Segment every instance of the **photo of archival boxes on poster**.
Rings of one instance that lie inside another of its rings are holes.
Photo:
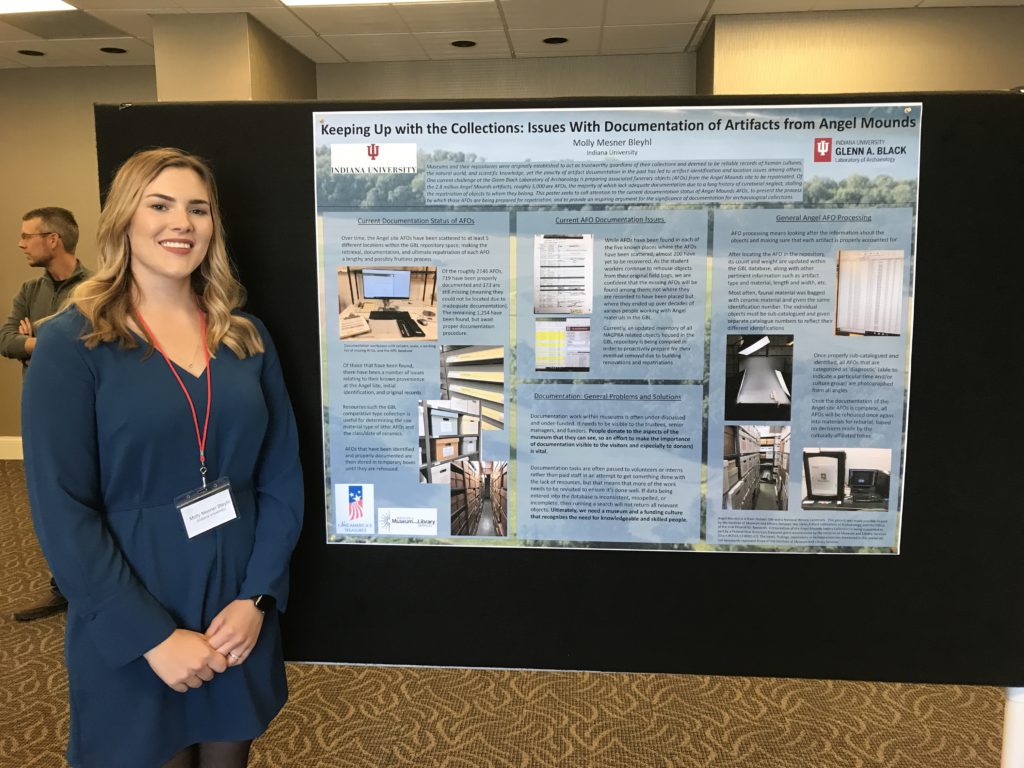
[[[481,404],[479,400],[452,397],[442,400],[424,400],[419,402],[420,440],[420,482],[449,485],[450,489],[451,536],[502,537],[508,535],[507,462],[485,461],[481,460]]]
[[[488,432],[505,429],[505,347],[490,345],[442,345],[439,350],[440,398],[436,400],[421,400],[418,407],[419,479],[421,483],[444,484],[449,486],[451,503],[451,532],[452,536],[499,537],[508,535],[508,462],[483,460],[484,441]]]

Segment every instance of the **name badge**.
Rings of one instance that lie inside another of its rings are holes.
[[[205,487],[194,490],[175,498],[175,503],[182,516],[188,538],[190,539],[237,518],[237,514],[233,500],[230,483],[227,477],[222,477]]]

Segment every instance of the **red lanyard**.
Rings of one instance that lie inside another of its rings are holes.
[[[154,334],[144,320],[137,308],[135,314],[140,324],[164,359],[180,386],[188,402],[194,422],[199,451],[200,467],[200,472],[204,489],[207,484],[206,476],[205,453],[212,397],[211,384],[210,357],[206,337],[206,331],[205,314],[199,310],[203,348],[205,353],[207,398],[205,419],[202,432],[200,433],[197,413],[192,399],[174,365],[163,350]]]

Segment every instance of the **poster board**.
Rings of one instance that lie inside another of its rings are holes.
[[[928,121],[923,128],[918,251],[921,255],[915,282],[913,367],[915,384],[908,435],[901,554],[892,558],[829,558],[724,554],[712,556],[624,551],[567,551],[421,547],[333,547],[325,543],[323,488],[307,481],[307,523],[294,561],[292,605],[285,619],[287,655],[298,660],[691,672],[1019,685],[1023,677],[1019,655],[1024,627],[1011,607],[1022,581],[1012,566],[1022,530],[1012,485],[992,480],[993,445],[1012,432],[997,367],[1005,364],[1014,287],[984,255],[1002,261],[1020,249],[1012,224],[1020,208],[1020,150],[1012,137],[1022,118],[1021,97],[1010,94],[888,95],[863,100],[921,102]],[[306,476],[318,479],[323,466],[319,390],[318,307],[299,298],[317,294],[318,276],[307,256],[317,251],[310,215],[314,205],[309,122],[313,110],[382,109],[380,105],[294,103],[112,106],[96,108],[100,179],[139,146],[180,145],[211,158],[220,182],[231,248],[250,293],[249,307],[266,321],[278,344],[296,409]],[[592,102],[473,105],[524,108],[624,105]],[[740,105],[750,100],[719,98],[693,104]],[[430,104],[431,109],[460,109],[460,104]],[[793,97],[758,102],[797,103]],[[1000,146],[997,156],[980,149]]]
[[[863,554],[898,554],[909,383],[920,139],[924,118],[920,102],[856,102],[844,104],[474,110],[316,111],[311,117],[319,262],[327,540],[331,543]],[[846,471],[831,473],[832,494],[804,492],[818,447],[850,457],[849,471],[875,469],[886,483],[851,485]]]

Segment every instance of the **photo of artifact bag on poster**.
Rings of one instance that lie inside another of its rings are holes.
[[[321,317],[322,386],[328,542],[340,543],[603,548],[697,551],[898,553],[909,384],[921,104],[851,104],[847,105],[314,113],[313,130]]]

